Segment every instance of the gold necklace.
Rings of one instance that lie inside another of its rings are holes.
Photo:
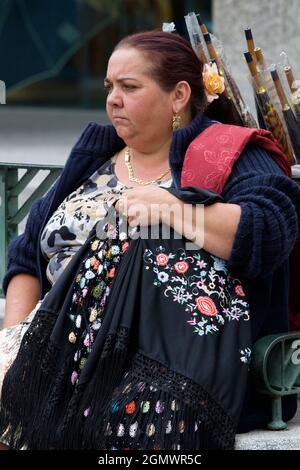
[[[167,175],[167,174],[170,170],[170,168],[155,179],[150,181],[146,181],[142,179],[134,177],[134,174],[132,166],[130,162],[131,154],[129,147],[126,147],[125,150],[125,159],[124,159],[126,167],[127,167],[129,180],[137,183],[141,185],[149,185],[157,182]]]

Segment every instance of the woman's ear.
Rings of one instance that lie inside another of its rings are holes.
[[[179,82],[178,82],[174,90],[173,91],[173,110],[174,114],[178,113],[186,107],[190,100],[191,96],[191,89],[189,84],[185,81],[181,81]]]

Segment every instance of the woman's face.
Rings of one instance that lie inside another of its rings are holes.
[[[105,86],[108,93],[106,107],[108,115],[119,136],[125,141],[128,146],[135,148],[146,146],[160,145],[171,138],[172,132],[172,127],[173,105],[174,93],[163,91],[159,85],[147,74],[148,60],[144,55],[135,49],[120,49],[114,52],[109,60],[105,82]]]

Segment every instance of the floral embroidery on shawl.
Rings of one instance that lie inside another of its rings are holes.
[[[193,332],[200,336],[219,332],[221,327],[227,322],[244,320],[249,321],[249,307],[240,280],[230,276],[226,262],[219,258],[211,255],[204,250],[186,251],[182,248],[174,252],[165,252],[165,248],[158,246],[156,254],[147,248],[144,253],[145,269],[152,269],[154,277],[153,282],[154,287],[163,287],[165,296],[182,305],[189,318],[186,322],[193,327]]]

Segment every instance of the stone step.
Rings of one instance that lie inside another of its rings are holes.
[[[236,437],[236,449],[239,450],[300,450],[300,400],[298,403],[298,410],[294,418],[286,424],[289,426],[284,430],[277,431],[265,430],[257,430],[242,434],[238,434]]]

